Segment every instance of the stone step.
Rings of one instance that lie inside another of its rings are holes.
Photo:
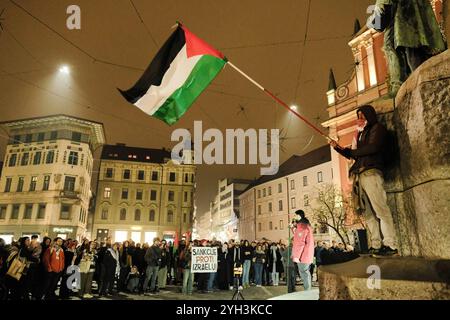
[[[363,256],[354,260],[339,264],[320,266],[318,270],[319,278],[320,300],[406,300],[431,299],[450,300],[450,260],[434,260],[412,257],[388,257],[378,258],[367,256]]]

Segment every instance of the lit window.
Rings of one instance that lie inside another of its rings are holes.
[[[111,188],[107,187],[105,187],[104,192],[104,197],[105,199],[109,199],[111,196]]]
[[[35,191],[36,189],[37,180],[37,176],[32,176],[31,178],[30,187],[29,191]]]
[[[115,231],[115,237],[114,242],[123,242],[127,240],[128,240],[128,232],[126,231]]]

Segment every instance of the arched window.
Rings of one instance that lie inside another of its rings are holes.
[[[155,220],[155,210],[151,209],[149,213],[149,221],[154,222]]]
[[[126,215],[127,213],[125,208],[122,208],[120,211],[120,220],[126,220]]]
[[[169,210],[167,214],[167,222],[172,223],[174,219],[174,215],[172,210]]]
[[[103,220],[107,220],[108,218],[108,210],[107,208],[103,208],[101,215],[101,219]]]
[[[140,209],[136,209],[135,212],[135,221],[140,221],[141,215],[141,211]]]

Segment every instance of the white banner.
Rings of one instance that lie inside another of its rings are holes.
[[[192,247],[192,254],[191,273],[206,273],[217,272],[217,265],[218,267],[217,259],[218,261],[217,254],[217,248],[213,247]]]

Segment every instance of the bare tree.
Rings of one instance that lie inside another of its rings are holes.
[[[346,225],[347,215],[351,205],[350,199],[344,196],[340,190],[333,184],[324,184],[323,186],[317,189],[317,197],[313,206],[311,206],[311,210],[316,221],[321,225],[325,225],[334,230],[337,235],[345,246],[345,249],[350,242]]]

